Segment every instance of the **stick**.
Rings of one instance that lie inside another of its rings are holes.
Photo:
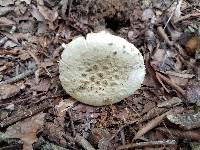
[[[62,4],[61,13],[63,19],[66,20],[66,14],[65,16],[66,12],[68,3],[68,0],[62,0]]]
[[[173,42],[169,40],[169,39],[163,28],[160,26],[157,28],[157,30],[159,34],[168,45],[171,46],[173,45]]]
[[[159,125],[166,116],[167,115],[172,112],[170,111],[172,110],[170,110],[166,112],[160,116],[157,117],[148,122],[148,123],[137,132],[134,138],[134,139],[138,139],[139,138],[155,127]]]
[[[0,41],[0,46],[2,46],[8,39],[8,37],[4,36],[6,37],[3,37]],[[15,32],[16,28],[16,26],[13,26],[10,31],[9,33],[12,34]]]
[[[183,20],[189,19],[191,17],[199,17],[200,15],[200,13],[195,13],[193,14],[189,14],[181,17],[174,21],[176,22],[173,23],[177,23]]]
[[[147,147],[152,146],[160,146],[171,145],[175,145],[178,143],[174,140],[168,140],[164,141],[149,141],[147,142],[133,143],[121,146],[120,146],[116,149],[119,150],[131,148],[135,148],[138,147],[136,148],[144,147],[149,146]]]
[[[164,81],[177,91],[183,96],[185,95],[185,91],[179,86],[174,83],[169,79],[163,75],[157,72],[156,71],[156,75],[157,75]]]
[[[72,130],[72,136],[75,137],[76,133],[73,121],[71,111],[70,109],[67,110],[70,120],[70,122]]]
[[[93,148],[93,146],[83,137],[78,134],[76,134],[75,139],[75,141],[79,144],[86,150],[95,150],[95,148]]]
[[[133,124],[139,120],[134,120],[131,122],[127,123],[119,128],[115,134],[107,141],[109,141],[113,140],[118,134],[118,133],[126,127]]]
[[[0,82],[0,85],[3,85],[17,82],[18,81],[25,78],[26,77],[33,74],[35,72],[36,68],[32,68],[34,69],[28,70],[26,71],[21,74],[18,75],[14,77],[4,81]]]
[[[74,142],[78,143],[80,145],[86,150],[95,150],[95,148],[93,148],[93,146],[83,137],[79,134],[76,134],[75,138],[70,137],[72,136],[63,135],[64,138],[69,141],[73,143]]]
[[[29,109],[21,110],[20,110],[16,113],[10,117],[5,118],[7,119],[2,120],[0,124],[0,128],[3,128],[14,123],[15,123],[20,120],[27,118],[36,114],[52,106],[48,103],[50,102],[45,102],[39,105],[40,106],[35,106]]]

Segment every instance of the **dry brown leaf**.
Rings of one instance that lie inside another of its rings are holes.
[[[50,10],[50,9],[44,6],[38,6],[38,9],[41,14],[42,14],[45,19],[51,22],[53,22],[57,19],[58,15],[58,12],[54,10]]]
[[[30,34],[34,33],[34,29],[35,31],[34,27],[35,21],[34,20],[32,21],[24,21],[19,23],[18,26],[18,32],[21,33],[30,33]]]
[[[10,26],[15,25],[15,22],[14,21],[9,19],[5,17],[0,17],[0,26]]]
[[[43,34],[47,32],[48,30],[47,24],[44,22],[40,22],[39,21],[38,26],[37,34]]]
[[[48,91],[48,90],[50,86],[50,81],[48,80],[44,80],[40,81],[41,82],[37,85],[33,85],[31,88],[32,90],[37,91]]]
[[[174,53],[164,49],[157,49],[152,57],[152,61],[150,62],[151,66],[154,66],[154,70],[155,69],[162,71],[165,71],[163,72],[174,69],[174,62],[172,58],[171,60],[171,58],[173,54]]]
[[[168,75],[171,81],[177,85],[181,87],[185,87],[188,83],[189,79],[185,78],[181,78],[173,75]]]
[[[142,112],[140,113],[142,114],[146,113],[153,109],[154,107],[155,109],[155,103],[151,101],[147,102],[144,106],[144,108]]]
[[[160,108],[164,107],[169,108],[174,107],[172,106],[178,105],[182,103],[182,100],[181,99],[177,97],[174,97],[166,101],[159,103],[157,106]]]
[[[32,148],[32,144],[37,141],[37,136],[36,138],[37,131],[39,131],[43,126],[45,113],[40,113],[30,118],[28,118],[9,127],[8,126],[6,133],[4,134],[10,138],[20,138],[24,143],[23,150],[31,150]]]
[[[190,79],[194,77],[196,76],[193,74],[183,73],[185,72],[180,73],[172,71],[166,71],[165,73],[168,75],[177,76],[177,77]]]
[[[1,85],[0,88],[0,100],[6,99],[16,95],[18,92],[19,94],[20,88],[18,86],[14,85],[8,85],[10,84],[6,85]]]
[[[178,125],[184,129],[189,130],[196,128],[199,128],[200,126],[200,112],[196,112],[198,113],[194,113],[180,114],[171,114],[167,115],[167,119],[171,122],[177,125]]]
[[[53,61],[50,59],[45,59],[43,63],[42,61],[41,64],[43,67],[49,67],[54,65]]]
[[[152,109],[148,112],[146,113],[148,114],[144,115],[140,121],[143,122],[156,117],[157,116],[162,114],[167,111],[167,108],[160,108],[156,107]]]
[[[20,54],[17,56],[22,60],[24,60],[22,61],[29,59],[30,57],[29,53],[26,51],[20,51]]]
[[[0,72],[1,72],[7,69],[7,66],[5,65],[0,67]]]
[[[43,16],[33,4],[32,7],[31,11],[30,11],[33,17],[37,19],[37,21],[45,21],[45,18]]]

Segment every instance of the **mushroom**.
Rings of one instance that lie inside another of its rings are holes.
[[[60,77],[61,83],[66,92],[71,96],[77,100],[83,103],[95,106],[99,106],[108,105],[116,103],[133,94],[136,90],[140,88],[145,76],[145,69],[143,57],[140,52],[135,46],[124,39],[118,36],[116,36],[104,31],[97,33],[91,33],[87,34],[86,38],[82,36],[76,38],[66,45],[64,43],[64,50],[61,56],[61,59],[59,63]]]

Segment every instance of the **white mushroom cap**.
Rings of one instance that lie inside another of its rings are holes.
[[[135,91],[139,89],[144,79],[145,73],[145,69],[143,57],[139,51],[135,46],[124,39],[120,37],[112,35],[104,31],[97,33],[91,33],[87,35],[86,39],[82,36],[75,39],[71,42],[67,44],[65,50],[63,51],[59,65],[60,69],[60,77],[61,83],[66,92],[73,97],[79,101],[83,103],[95,106],[99,106],[112,104],[118,102],[127,97],[131,95]]]

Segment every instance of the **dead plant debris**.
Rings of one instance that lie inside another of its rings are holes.
[[[199,116],[200,104],[200,8],[199,0],[164,0],[137,0],[133,1],[127,0],[55,0],[0,0],[0,149],[33,149],[37,150],[42,149],[76,150],[81,149],[90,150],[98,149],[102,150],[129,149],[155,149],[186,150],[198,148],[200,140]],[[146,73],[145,80],[140,90],[138,90],[131,96],[117,104],[104,107],[93,107],[79,103],[64,92],[59,80],[58,62],[62,51],[62,43],[68,43],[77,36],[84,36],[88,33],[101,31],[105,30],[126,39],[137,47],[143,55],[145,60]]]

